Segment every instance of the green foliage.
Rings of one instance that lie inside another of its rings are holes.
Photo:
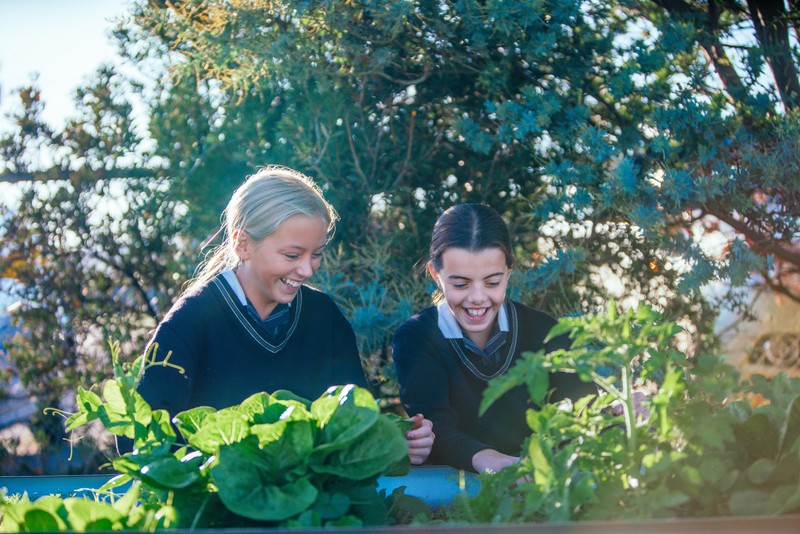
[[[620,313],[612,306],[605,313],[561,320],[549,335],[570,334],[572,348],[547,354],[529,353],[505,374],[491,383],[482,402],[482,411],[513,386],[525,385],[534,404],[543,407],[527,411],[527,421],[532,433],[523,447],[521,463],[495,474],[481,474],[481,492],[475,497],[461,496],[451,511],[451,520],[478,522],[554,521],[768,515],[800,512],[800,458],[800,380],[780,375],[768,381],[759,375],[742,384],[734,370],[715,356],[702,356],[694,363],[673,347],[680,329],[646,306]],[[599,393],[573,402],[546,403],[548,371],[575,372],[597,384]],[[634,395],[635,385],[648,382],[653,392],[643,400]]]
[[[8,360],[39,409],[60,405],[62,399],[79,384],[93,383],[108,375],[110,362],[96,341],[109,338],[130,340],[131,346],[143,346],[149,331],[166,311],[186,269],[183,204],[170,195],[168,182],[138,168],[120,175],[108,170],[133,157],[141,140],[132,121],[130,102],[118,99],[122,84],[112,70],[102,69],[95,84],[79,91],[81,118],[69,123],[63,132],[53,133],[40,121],[41,105],[35,88],[28,93],[27,108],[17,119],[21,134],[0,139],[6,166],[23,173],[28,167],[27,159],[36,157],[33,147],[50,146],[58,154],[57,167],[41,173],[37,182],[19,185],[21,198],[17,207],[0,206],[0,237],[4,244],[0,257],[0,275],[15,282],[4,287],[19,304],[12,317],[21,332],[7,344]],[[51,424],[52,418],[35,417],[42,447],[61,441],[61,429]]]
[[[390,523],[391,507],[377,490],[377,477],[390,472],[399,473],[408,468],[407,445],[403,435],[409,424],[394,415],[382,415],[374,398],[367,390],[353,386],[334,386],[312,402],[282,391],[256,394],[237,405],[220,410],[199,406],[171,417],[163,410],[153,410],[136,390],[140,375],[151,365],[174,367],[167,358],[159,361],[152,352],[126,364],[119,362],[119,345],[112,345],[115,377],[104,384],[101,395],[80,387],[77,392],[78,411],[67,418],[66,427],[70,432],[99,419],[107,430],[131,443],[134,448],[111,461],[119,475],[98,490],[100,496],[132,480],[131,490],[112,503],[88,498],[46,496],[32,503],[26,499],[1,505],[0,531],[100,530],[171,528],[274,526],[331,526]],[[393,496],[399,509],[411,499],[400,493]]]
[[[0,505],[0,532],[45,532],[66,531],[77,532],[122,530],[149,531],[173,526],[173,510],[168,506],[144,506],[137,503],[140,495],[141,484],[137,481],[123,495],[103,500],[80,497],[72,497],[44,496],[31,503],[26,494],[16,500],[10,500]]]
[[[380,400],[384,411],[400,411],[398,386],[391,354],[391,341],[394,331],[412,315],[430,303],[430,293],[418,277],[411,275],[412,267],[408,258],[393,257],[391,244],[374,241],[370,241],[359,247],[340,247],[325,254],[325,259],[320,270],[313,279],[315,285],[332,295],[353,327],[358,341],[363,366],[370,382],[380,393]]]
[[[643,303],[690,327],[698,354],[714,346],[711,324],[722,305],[747,311],[747,298],[736,289],[708,304],[699,292],[708,282],[761,280],[773,290],[797,299],[800,164],[796,24],[782,3],[727,4],[648,2],[419,0],[210,1],[138,2],[113,31],[131,68],[156,81],[148,91],[105,68],[79,94],[79,116],[60,132],[41,121],[42,103],[34,87],[20,92],[24,105],[14,130],[0,139],[0,165],[14,179],[65,185],[57,203],[48,188],[33,188],[23,202],[0,267],[37,259],[29,243],[51,243],[45,262],[18,280],[27,306],[17,368],[33,391],[42,393],[38,370],[52,385],[57,354],[77,370],[98,350],[97,339],[129,339],[128,324],[147,329],[170,304],[200,258],[194,252],[217,230],[221,208],[244,177],[266,163],[287,164],[316,178],[342,217],[332,246],[340,249],[342,270],[321,280],[356,324],[369,374],[393,397],[386,333],[420,293],[409,276],[427,246],[433,221],[455,202],[488,202],[508,219],[521,265],[515,270],[513,297],[561,316],[600,310],[611,300]],[[96,209],[85,197],[118,197],[107,184],[114,178],[129,192],[115,210],[120,217],[92,226],[104,239],[79,230]],[[85,299],[84,288],[95,298],[97,325],[123,318],[98,335],[84,335],[72,303]],[[133,121],[130,94],[142,97],[147,118],[140,123]],[[395,260],[376,267],[374,280],[366,279],[362,265],[387,256]],[[72,232],[89,244],[76,251],[70,241],[48,239]],[[63,279],[57,287],[52,265],[65,266]],[[152,195],[154,206],[145,208],[138,196]],[[376,242],[385,247],[379,255],[365,252]],[[77,383],[65,369],[58,381]],[[707,236],[721,245],[709,249]]]

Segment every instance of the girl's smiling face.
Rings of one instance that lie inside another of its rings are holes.
[[[243,232],[237,236],[237,250],[241,263],[236,273],[245,293],[263,319],[266,318],[278,303],[288,303],[292,301],[303,283],[314,274],[319,267],[327,239],[328,225],[323,218],[296,214],[283,221],[274,233],[257,242],[252,240]]]
[[[429,263],[429,271],[438,284],[450,309],[454,314],[459,324],[468,337],[481,348],[485,346],[495,325],[500,307],[505,300],[507,284],[511,270],[507,265],[507,259],[501,248],[489,248],[478,251],[472,251],[462,248],[448,248],[441,256],[441,267],[438,271]]]

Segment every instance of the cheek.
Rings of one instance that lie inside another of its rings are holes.
[[[445,300],[453,306],[460,304],[464,299],[464,295],[459,291],[452,289],[448,290],[443,287],[441,290]]]
[[[491,291],[492,299],[496,302],[501,303],[505,299],[507,286],[506,284],[500,284],[502,285],[495,288]]]

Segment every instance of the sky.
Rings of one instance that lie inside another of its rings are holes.
[[[5,116],[19,104],[14,95],[16,89],[29,83],[33,75],[38,74],[38,81],[45,104],[44,119],[58,129],[75,110],[72,102],[75,89],[84,83],[102,63],[113,62],[117,55],[114,41],[110,35],[114,18],[127,13],[132,0],[0,0],[0,115],[0,129],[5,130],[10,126]]]
[[[73,95],[76,89],[87,81],[101,64],[118,60],[115,43],[110,34],[115,18],[128,13],[132,0],[0,0],[0,131],[9,131],[11,124],[7,114],[20,109],[19,99],[15,96],[18,89],[30,83],[33,76],[37,76],[42,98],[45,104],[43,118],[58,131],[74,113]],[[0,202],[12,206],[18,197],[16,186],[0,182]]]

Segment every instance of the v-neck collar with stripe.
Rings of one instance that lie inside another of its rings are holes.
[[[242,287],[233,271],[229,269],[224,271],[211,281],[218,289],[225,303],[247,333],[260,345],[271,353],[275,353],[283,349],[293,334],[298,324],[302,306],[302,287],[290,305],[294,308],[285,337],[280,343],[274,344],[264,335],[263,331],[247,310],[248,302]]]
[[[506,334],[506,340],[496,349],[497,355],[496,361],[486,365],[477,365],[464,351],[463,345],[465,337],[452,311],[444,300],[437,307],[438,327],[444,338],[449,341],[462,363],[470,372],[481,380],[488,381],[504,373],[510,365],[516,350],[518,338],[518,323],[517,312],[512,301],[507,299],[498,311],[497,324],[499,332]],[[479,354],[475,354],[475,358],[481,358]],[[471,350],[469,354],[474,354]]]

